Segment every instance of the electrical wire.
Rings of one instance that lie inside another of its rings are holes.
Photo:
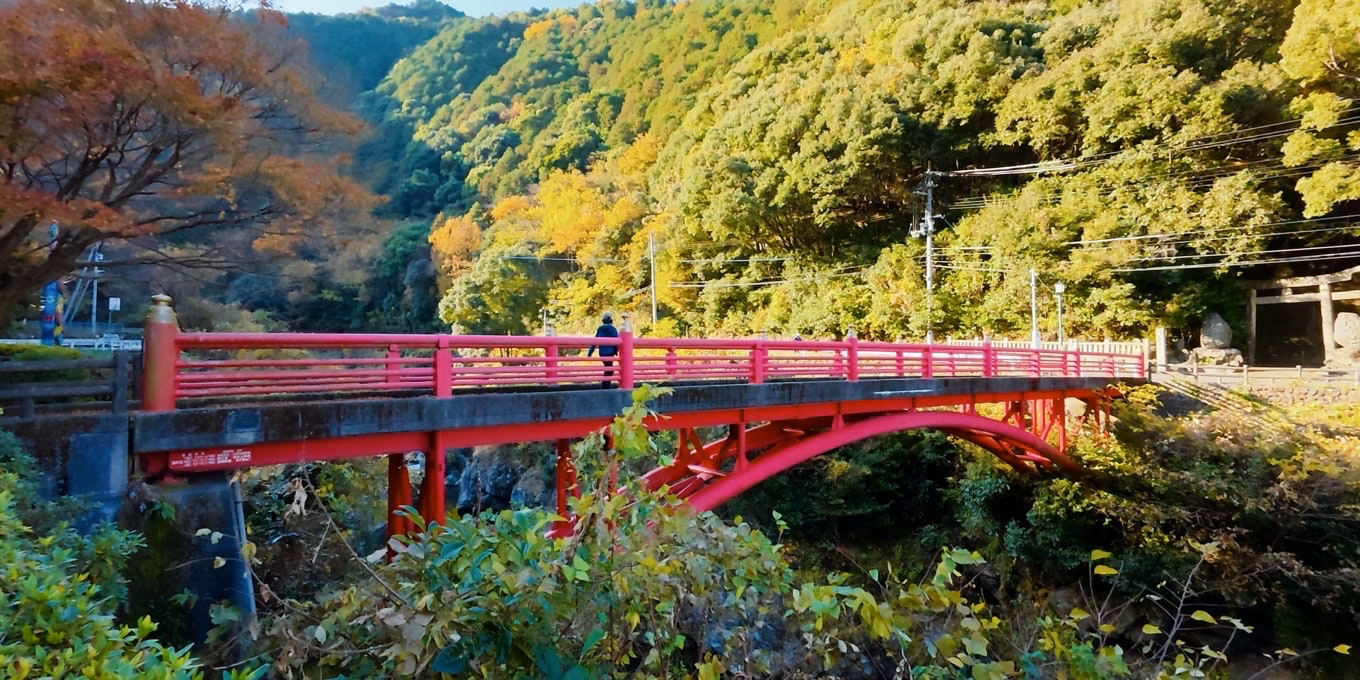
[[[1254,229],[1264,227],[1334,221],[1344,219],[1360,219],[1360,214],[1349,214],[1337,216],[1280,221],[1239,227],[1226,227],[1199,231],[1198,233],[1205,234]],[[1141,240],[1161,238],[1167,236],[1185,236],[1185,234],[1147,234],[1142,235],[1067,241],[1063,245],[1084,245],[1123,241]],[[1292,234],[1301,232],[1287,231],[1285,232],[1276,232],[1272,235]]]
[[[580,259],[571,257],[551,257],[503,255],[496,259],[515,260],[558,261],[586,264],[599,263],[610,263],[623,262],[623,259],[595,258]]]
[[[965,272],[986,273],[1010,273],[1020,271],[1017,269],[1007,269],[983,267],[960,266],[956,264],[936,263],[934,267],[942,269],[961,271]]]
[[[1088,245],[1093,246],[1082,250],[1094,250],[1113,249],[1115,245],[1100,245],[1156,239],[1174,239],[1172,240],[1158,240],[1157,245],[1166,246],[1227,240],[1240,237],[1234,236],[1203,237],[1202,234],[1216,234],[1226,232],[1242,232],[1264,227],[1332,221],[1346,219],[1360,218],[1360,215],[1343,215],[1334,217],[1294,220],[1235,227],[1203,230],[1191,233],[1167,234],[1155,234],[1072,241],[1066,242],[1062,245],[1075,246]],[[1259,237],[1292,236],[1306,234],[1325,233],[1360,229],[1360,224],[1348,224],[1343,226],[1311,229],[1272,231],[1247,234],[1247,236]]]
[[[1308,252],[1324,250],[1333,250],[1341,248],[1352,248],[1356,254],[1360,254],[1360,244],[1341,244],[1335,245],[1271,249],[1251,251],[1202,253],[1134,258],[1128,261],[1170,261],[1211,257],[1230,257],[1268,255],[1277,253],[1300,252]]]
[[[1272,264],[1286,264],[1360,258],[1360,251],[1353,253],[1322,254],[1311,256],[1307,256],[1246,261],[1206,263],[1193,263],[1161,266],[1122,268],[1114,268],[1109,271],[1125,273],[1153,271],[1162,271],[1253,266]]]
[[[1297,119],[1188,140],[1183,146],[1173,149],[1167,144],[1156,145],[1142,150],[1155,152],[1160,148],[1179,151],[1197,151],[1271,139],[1292,134],[1300,127],[1301,119]],[[1110,152],[1103,157],[1062,161],[1047,161],[1039,163],[945,172],[939,174],[959,176],[1000,176],[1022,174],[1031,174],[1060,170],[1081,169],[1114,161],[1120,152]],[[960,210],[980,208],[1002,199],[995,199],[990,196],[972,196],[957,201],[949,207]],[[1202,178],[1206,180],[1216,172],[1220,174],[1235,174],[1247,166],[1281,160],[1280,158],[1271,158],[1209,170]],[[1360,111],[1360,105],[1340,112],[1336,123],[1318,128],[1322,130],[1360,122],[1360,115],[1347,115]],[[1244,136],[1240,133],[1288,125],[1288,129]],[[1193,175],[1198,171],[1183,171],[1162,176],[1169,177]],[[1228,134],[1238,135],[1227,139],[1213,139]],[[1200,139],[1212,140],[1198,145],[1191,143]],[[1329,162],[1337,159],[1325,159],[1321,162]]]
[[[745,282],[714,281],[702,282],[685,282],[668,284],[673,288],[719,288],[742,287],[759,287],[775,285],[786,283],[808,281],[849,276],[857,276],[866,273],[869,267],[863,267],[854,271],[843,271],[855,266],[840,267],[830,273],[822,273],[801,277],[773,279]]]
[[[680,259],[679,262],[690,263],[745,263],[769,261],[786,261],[792,259],[788,257],[752,257],[750,258],[735,258],[729,259],[717,258],[695,259]]]
[[[1144,152],[1155,152],[1160,149],[1171,151],[1194,151],[1265,140],[1292,134],[1302,122],[1300,118],[1291,120],[1198,137],[1189,139],[1173,147],[1170,143],[1159,143],[1138,149]],[[1116,151],[1085,158],[1055,160],[989,168],[978,168],[950,171],[937,171],[940,175],[967,177],[1003,176],[1026,174],[1035,174],[1084,168],[1111,162],[1124,152]],[[1360,105],[1339,112],[1337,123],[1319,128],[1321,130],[1336,127],[1360,121],[1360,116],[1344,117],[1351,113],[1360,112]],[[1243,134],[1280,126],[1292,126],[1287,129],[1243,136]],[[1238,135],[1229,139],[1213,140],[1226,135]],[[1202,144],[1193,143],[1205,139],[1213,141]]]
[[[1285,165],[1282,156],[1231,164],[1213,168],[1205,168],[1168,173],[1154,173],[1126,179],[1121,185],[1104,188],[1094,194],[1098,197],[1109,197],[1131,185],[1146,185],[1157,181],[1179,179],[1184,179],[1190,189],[1205,189],[1218,179],[1236,175],[1249,170],[1279,171],[1254,177],[1259,181],[1297,176],[1310,172],[1330,162],[1360,159],[1360,154],[1350,154],[1339,152],[1318,158],[1308,163],[1292,166]],[[1000,197],[993,195],[973,196],[960,199],[949,206],[950,210],[968,210],[1003,204],[1014,199],[1019,194],[1011,193]],[[1062,189],[1037,195],[1034,199],[1053,204],[1060,203],[1064,195]]]

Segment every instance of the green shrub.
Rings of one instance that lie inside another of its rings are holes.
[[[62,515],[37,498],[29,475],[34,468],[12,435],[0,430],[0,612],[0,674],[12,680],[77,676],[92,678],[201,678],[187,649],[177,650],[165,647],[149,637],[156,627],[147,617],[130,626],[118,624],[114,616],[123,589],[118,574],[127,556],[141,544],[138,536],[105,525],[90,536],[80,536],[57,518]],[[35,532],[34,524],[46,528]]]
[[[29,361],[64,360],[82,358],[82,354],[78,349],[59,346],[54,346],[23,344],[0,344],[0,360]]]
[[[22,362],[72,360],[83,358],[82,352],[73,348],[38,345],[14,345],[0,344],[0,362],[11,361]],[[91,373],[86,369],[64,369],[55,371],[25,371],[4,374],[5,381],[14,383],[33,382],[79,381],[89,379]]]
[[[1274,638],[1247,638],[1248,646],[1322,648],[1354,643],[1354,625],[1360,614],[1360,464],[1360,427],[1315,420],[1316,414],[1297,414],[1293,421],[1264,406],[1223,409],[1179,419],[1157,415],[1158,392],[1151,388],[1135,392],[1132,403],[1118,406],[1111,436],[1081,438],[1073,453],[1088,473],[1077,479],[1050,479],[1035,485],[1024,519],[1007,526],[1006,548],[1044,582],[1061,582],[1080,575],[1088,552],[1108,548],[1121,566],[1115,589],[1125,598],[1153,590],[1173,576],[1195,571],[1197,600],[1269,632]],[[1208,545],[1214,546],[1211,557],[1195,569]],[[1325,655],[1311,660],[1334,664],[1337,655]]]

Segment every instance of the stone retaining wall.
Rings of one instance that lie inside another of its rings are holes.
[[[1247,386],[1237,385],[1232,388],[1280,407],[1315,404],[1351,404],[1360,405],[1360,387],[1322,386],[1259,386],[1255,385]]]

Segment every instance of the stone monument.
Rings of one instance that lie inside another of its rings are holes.
[[[1243,364],[1242,351],[1231,348],[1232,330],[1226,321],[1218,313],[1210,312],[1204,317],[1200,338],[1200,346],[1190,352],[1190,362],[1201,364],[1239,366]]]
[[[1333,340],[1341,347],[1333,351],[1333,356],[1327,363],[1328,367],[1342,367],[1346,368],[1360,366],[1360,314],[1352,312],[1342,312],[1336,316],[1333,327]]]

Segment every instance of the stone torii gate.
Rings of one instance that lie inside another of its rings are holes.
[[[1334,324],[1336,319],[1335,302],[1347,300],[1360,300],[1360,286],[1350,286],[1360,274],[1360,265],[1331,274],[1270,280],[1250,283],[1247,328],[1248,337],[1247,360],[1250,365],[1257,362],[1257,335],[1258,305],[1316,302],[1320,305],[1322,340],[1325,362],[1335,359],[1337,343],[1334,333]]]

